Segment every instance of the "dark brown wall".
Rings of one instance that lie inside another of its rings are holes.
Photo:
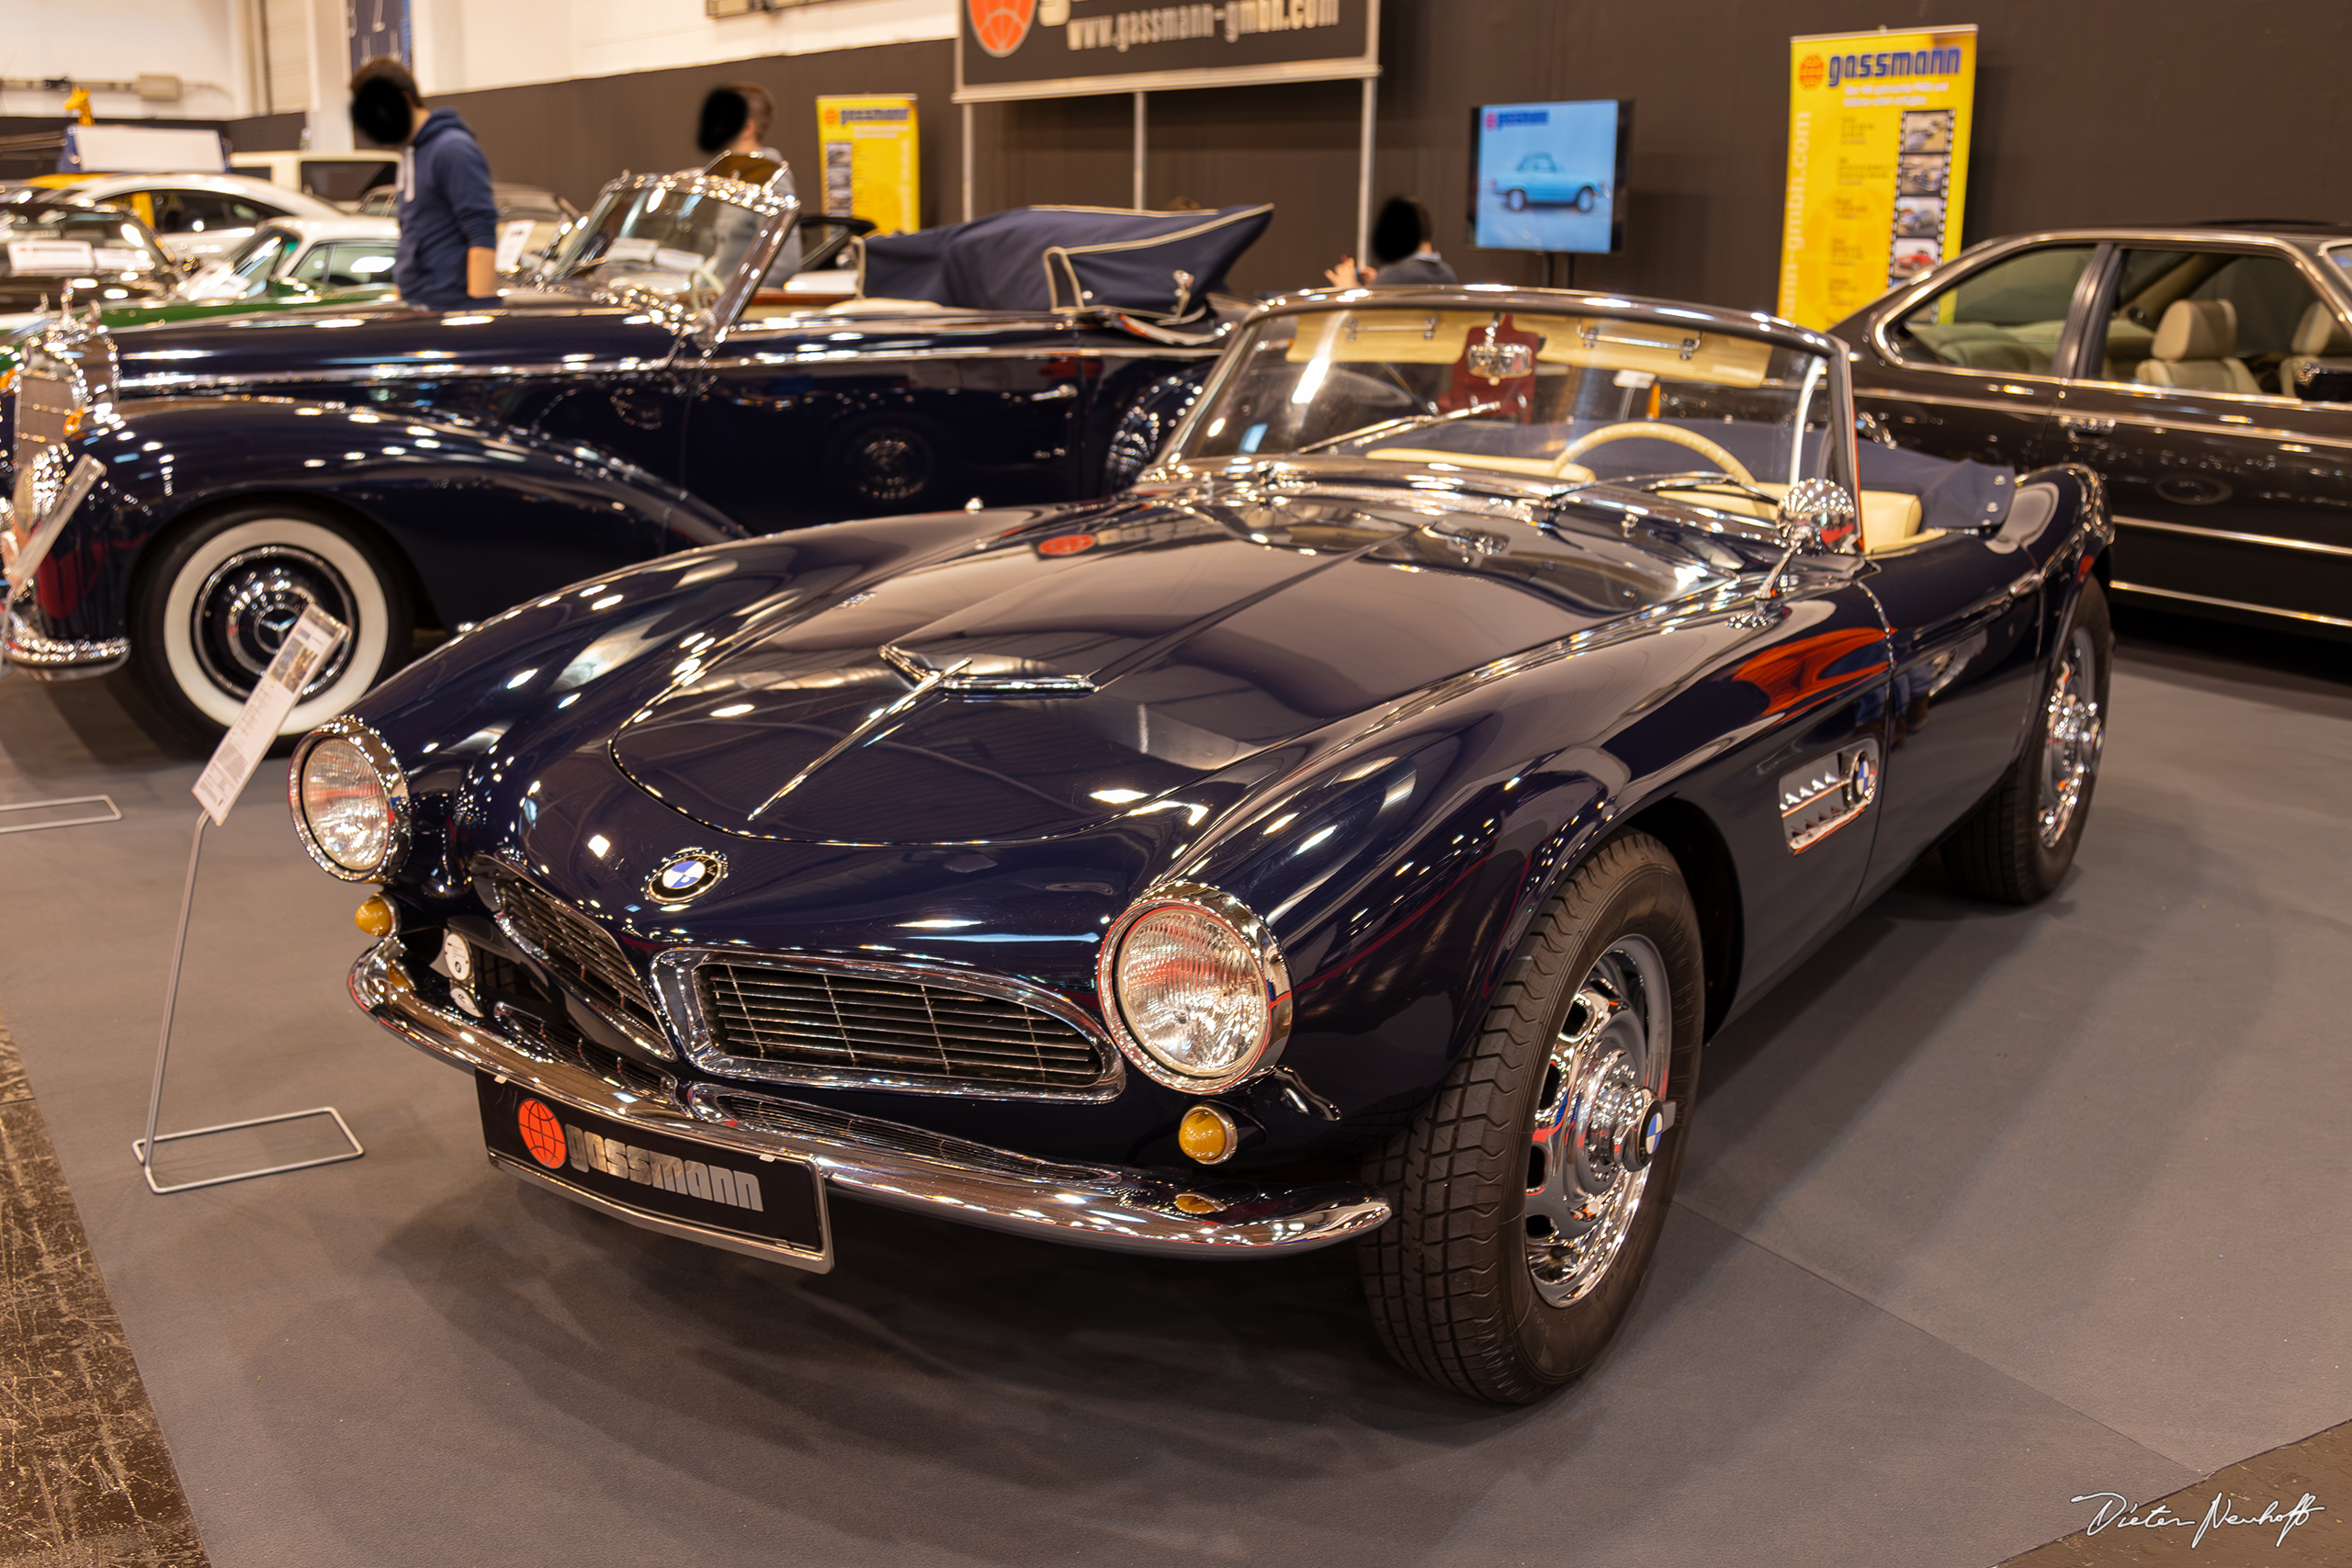
[[[1469,109],[1475,102],[1623,96],[1635,99],[1626,252],[1577,263],[1577,283],[1748,308],[1770,307],[1777,262],[1785,136],[1787,40],[1792,34],[1975,20],[1982,46],[1965,239],[2084,221],[2186,221],[2212,217],[2352,217],[2352,137],[2344,134],[2335,79],[2352,58],[2352,8],[2336,0],[1385,0],[1375,195],[1419,195],[1437,215],[1439,247],[1467,280],[1540,282],[1538,258],[1468,247]],[[780,101],[779,145],[809,186],[817,157],[812,96],[820,92],[916,92],[922,96],[925,221],[960,218],[960,111],[951,104],[952,49],[942,43],[898,46],[460,95],[445,99],[474,123],[501,177],[548,185],[581,203],[620,167],[681,167],[696,161],[690,136],[701,93],[732,75],[763,82]],[[1353,243],[1358,88],[1344,83],[1161,94],[1151,98],[1148,200],[1274,201],[1275,223],[1233,276],[1245,291],[1306,287]],[[1035,201],[1125,206],[1131,197],[1131,100],[1119,96],[977,109],[978,210]]]
[[[702,98],[713,86],[729,80],[752,81],[769,89],[778,107],[771,139],[791,165],[803,197],[816,197],[820,164],[814,97],[821,94],[912,93],[918,96],[923,220],[927,225],[960,218],[960,143],[956,141],[950,45],[936,43],[890,46],[797,56],[778,56],[713,65],[438,96],[424,83],[429,104],[455,108],[471,126],[490,159],[495,177],[550,188],[584,208],[605,183],[625,169],[639,171],[686,168],[707,161],[693,142]]]

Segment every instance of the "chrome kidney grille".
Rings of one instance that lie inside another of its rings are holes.
[[[672,1051],[647,990],[613,937],[587,917],[519,877],[509,874],[494,877],[498,919],[505,932],[552,971],[560,981],[612,1022],[668,1055]]]
[[[33,351],[26,355],[15,391],[12,501],[16,530],[21,546],[61,487],[63,470],[62,463],[42,463],[43,457],[62,447],[78,408],[76,386],[71,376],[47,355]]]
[[[705,956],[690,971],[695,1025],[695,1058],[714,1074],[825,1085],[998,1096],[1100,1099],[1116,1091],[1120,1076],[1116,1056],[1056,999],[1007,980],[876,964],[738,958],[730,954]]]

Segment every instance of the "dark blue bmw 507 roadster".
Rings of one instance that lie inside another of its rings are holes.
[[[1968,893],[2030,902],[2067,874],[2099,760],[2111,641],[2099,577],[2110,533],[2096,476],[2075,467],[2021,472],[1858,445],[1843,344],[1768,318],[1573,293],[1461,289],[1310,295],[1265,307],[1236,333],[1197,403],[1135,488],[1104,502],[861,521],[692,551],[539,596],[422,660],[300,744],[288,785],[301,839],[332,874],[375,885],[352,995],[395,1034],[475,1076],[490,1156],[513,1173],[632,1223],[806,1269],[833,1264],[830,1204],[860,1200],[1077,1245],[1211,1258],[1355,1244],[1378,1330],[1407,1367],[1475,1396],[1529,1401],[1589,1366],[1627,1311],[1668,1211],[1708,1038],[1929,852]]]
[[[733,157],[703,174],[624,177],[566,234],[542,275],[495,310],[432,311],[392,305],[108,331],[78,315],[30,342],[6,404],[10,468],[0,557],[26,540],[85,455],[105,471],[32,581],[10,582],[0,658],[38,678],[71,679],[130,664],[165,715],[194,734],[216,736],[231,722],[294,620],[313,602],[353,628],[288,723],[295,734],[334,714],[410,657],[414,626],[460,627],[561,583],[683,548],[852,516],[985,502],[1073,501],[1119,488],[1156,448],[1214,360],[1219,321],[1209,297],[1271,215],[1265,207],[1170,214],[1029,209],[865,246],[862,222],[802,215],[764,160]]]

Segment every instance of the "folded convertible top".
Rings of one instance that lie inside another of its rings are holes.
[[[865,293],[871,297],[922,299],[958,309],[1020,310],[1106,308],[1163,324],[1177,324],[1205,316],[1209,293],[1225,289],[1227,268],[1264,231],[1272,212],[1271,204],[1170,213],[1072,207],[1033,207],[1007,209],[969,222],[865,240]]]

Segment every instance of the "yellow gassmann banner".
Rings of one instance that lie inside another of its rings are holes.
[[[817,98],[823,178],[821,211],[831,214],[872,220],[879,233],[911,231],[921,227],[917,100],[913,95],[821,96]]]
[[[1791,47],[1788,165],[1777,313],[1809,327],[1826,328],[1895,285],[1930,269],[1960,249],[1977,43],[1974,26],[1793,37]]]

